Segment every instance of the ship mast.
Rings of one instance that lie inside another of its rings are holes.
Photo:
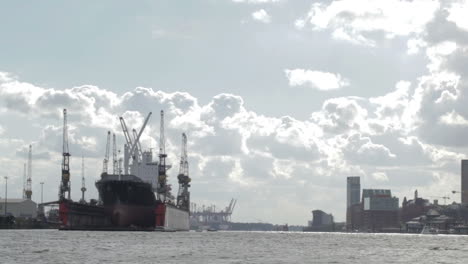
[[[32,155],[32,145],[29,145],[28,162],[28,174],[26,182],[26,188],[25,193],[26,199],[31,200],[32,194]]]
[[[107,134],[106,149],[105,156],[103,162],[103,168],[102,172],[103,174],[107,174],[108,172],[108,163],[109,159],[110,145],[110,141],[111,133],[109,130]]]
[[[118,168],[117,168],[118,166],[117,155],[116,138],[115,133],[113,133],[113,173],[114,175],[118,173]]]
[[[190,186],[189,168],[187,152],[187,137],[185,133],[183,133],[182,136],[181,153],[181,157],[178,177],[179,189],[177,199],[177,207],[189,210],[190,200],[190,194],[188,190]]]
[[[59,200],[64,200],[65,198],[65,193],[67,193],[67,196],[69,200],[70,198],[70,180],[69,159],[70,155],[68,145],[68,136],[67,115],[67,111],[65,108],[63,111],[63,149],[62,156],[63,154],[62,168],[61,183],[59,193]]]
[[[82,197],[80,201],[81,203],[85,203],[86,202],[85,199],[85,193],[87,189],[86,190],[85,183],[85,175],[84,160],[84,156],[82,156],[82,169],[81,167],[82,171],[81,170],[82,178],[82,188],[81,186]]]
[[[166,170],[166,159],[167,155],[165,152],[165,146],[164,123],[164,112],[165,111],[161,110],[160,115],[160,138],[159,147],[160,145],[159,154],[158,177],[158,185],[157,189],[158,199],[163,202],[166,202],[166,197],[168,193],[167,179]]]
[[[23,179],[23,199],[26,199],[26,187],[27,171],[27,165],[28,164],[24,163]]]

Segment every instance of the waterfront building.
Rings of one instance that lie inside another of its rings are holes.
[[[335,231],[334,220],[334,219],[332,214],[328,214],[321,210],[313,210],[312,213],[313,218],[311,222],[310,220],[307,228],[304,228],[304,231],[320,231],[324,232],[331,231]]]
[[[468,160],[462,160],[461,163],[461,203],[464,205],[468,205]]]
[[[360,204],[360,188],[361,190],[360,181],[360,176],[351,176],[347,178],[347,201],[346,224],[347,230],[353,230],[357,228],[359,222],[359,218]]]
[[[397,197],[391,197],[391,190],[379,189],[364,189],[362,193],[362,199],[361,230],[374,231],[381,231],[385,229],[399,227],[399,203]]]

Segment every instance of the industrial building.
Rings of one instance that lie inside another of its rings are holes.
[[[360,188],[361,190],[360,181],[360,176],[351,176],[347,178],[347,201],[346,224],[347,230],[354,230],[358,225],[359,220],[360,202]]]
[[[461,201],[462,205],[468,205],[468,160],[462,160],[461,163]]]
[[[7,199],[6,206],[6,214],[9,215],[16,217],[35,218],[37,215],[37,205],[34,201],[27,199]],[[4,213],[5,211],[5,199],[0,199],[0,212]]]

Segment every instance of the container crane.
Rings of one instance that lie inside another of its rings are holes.
[[[108,164],[109,160],[110,144],[111,133],[112,132],[108,131],[107,136],[106,147],[105,156],[103,162],[103,168],[102,172],[103,174],[107,174],[108,172]]]
[[[190,194],[188,190],[191,180],[189,176],[189,168],[187,152],[187,137],[185,133],[183,133],[182,136],[181,153],[181,157],[178,177],[179,189],[177,199],[177,206],[185,209],[189,209],[190,203]]]
[[[65,197],[66,192],[68,200],[70,200],[70,180],[69,159],[71,155],[70,156],[68,145],[68,136],[67,115],[67,111],[65,108],[63,111],[63,150],[62,154],[63,158],[62,163],[62,171],[60,188],[59,193],[59,200],[63,200],[66,199]]]

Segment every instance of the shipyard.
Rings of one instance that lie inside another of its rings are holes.
[[[465,263],[468,256],[468,27],[468,0],[272,0],[126,1],[104,0],[96,1],[0,1],[0,263],[148,263],[180,264],[191,263],[223,264],[356,263]]]

